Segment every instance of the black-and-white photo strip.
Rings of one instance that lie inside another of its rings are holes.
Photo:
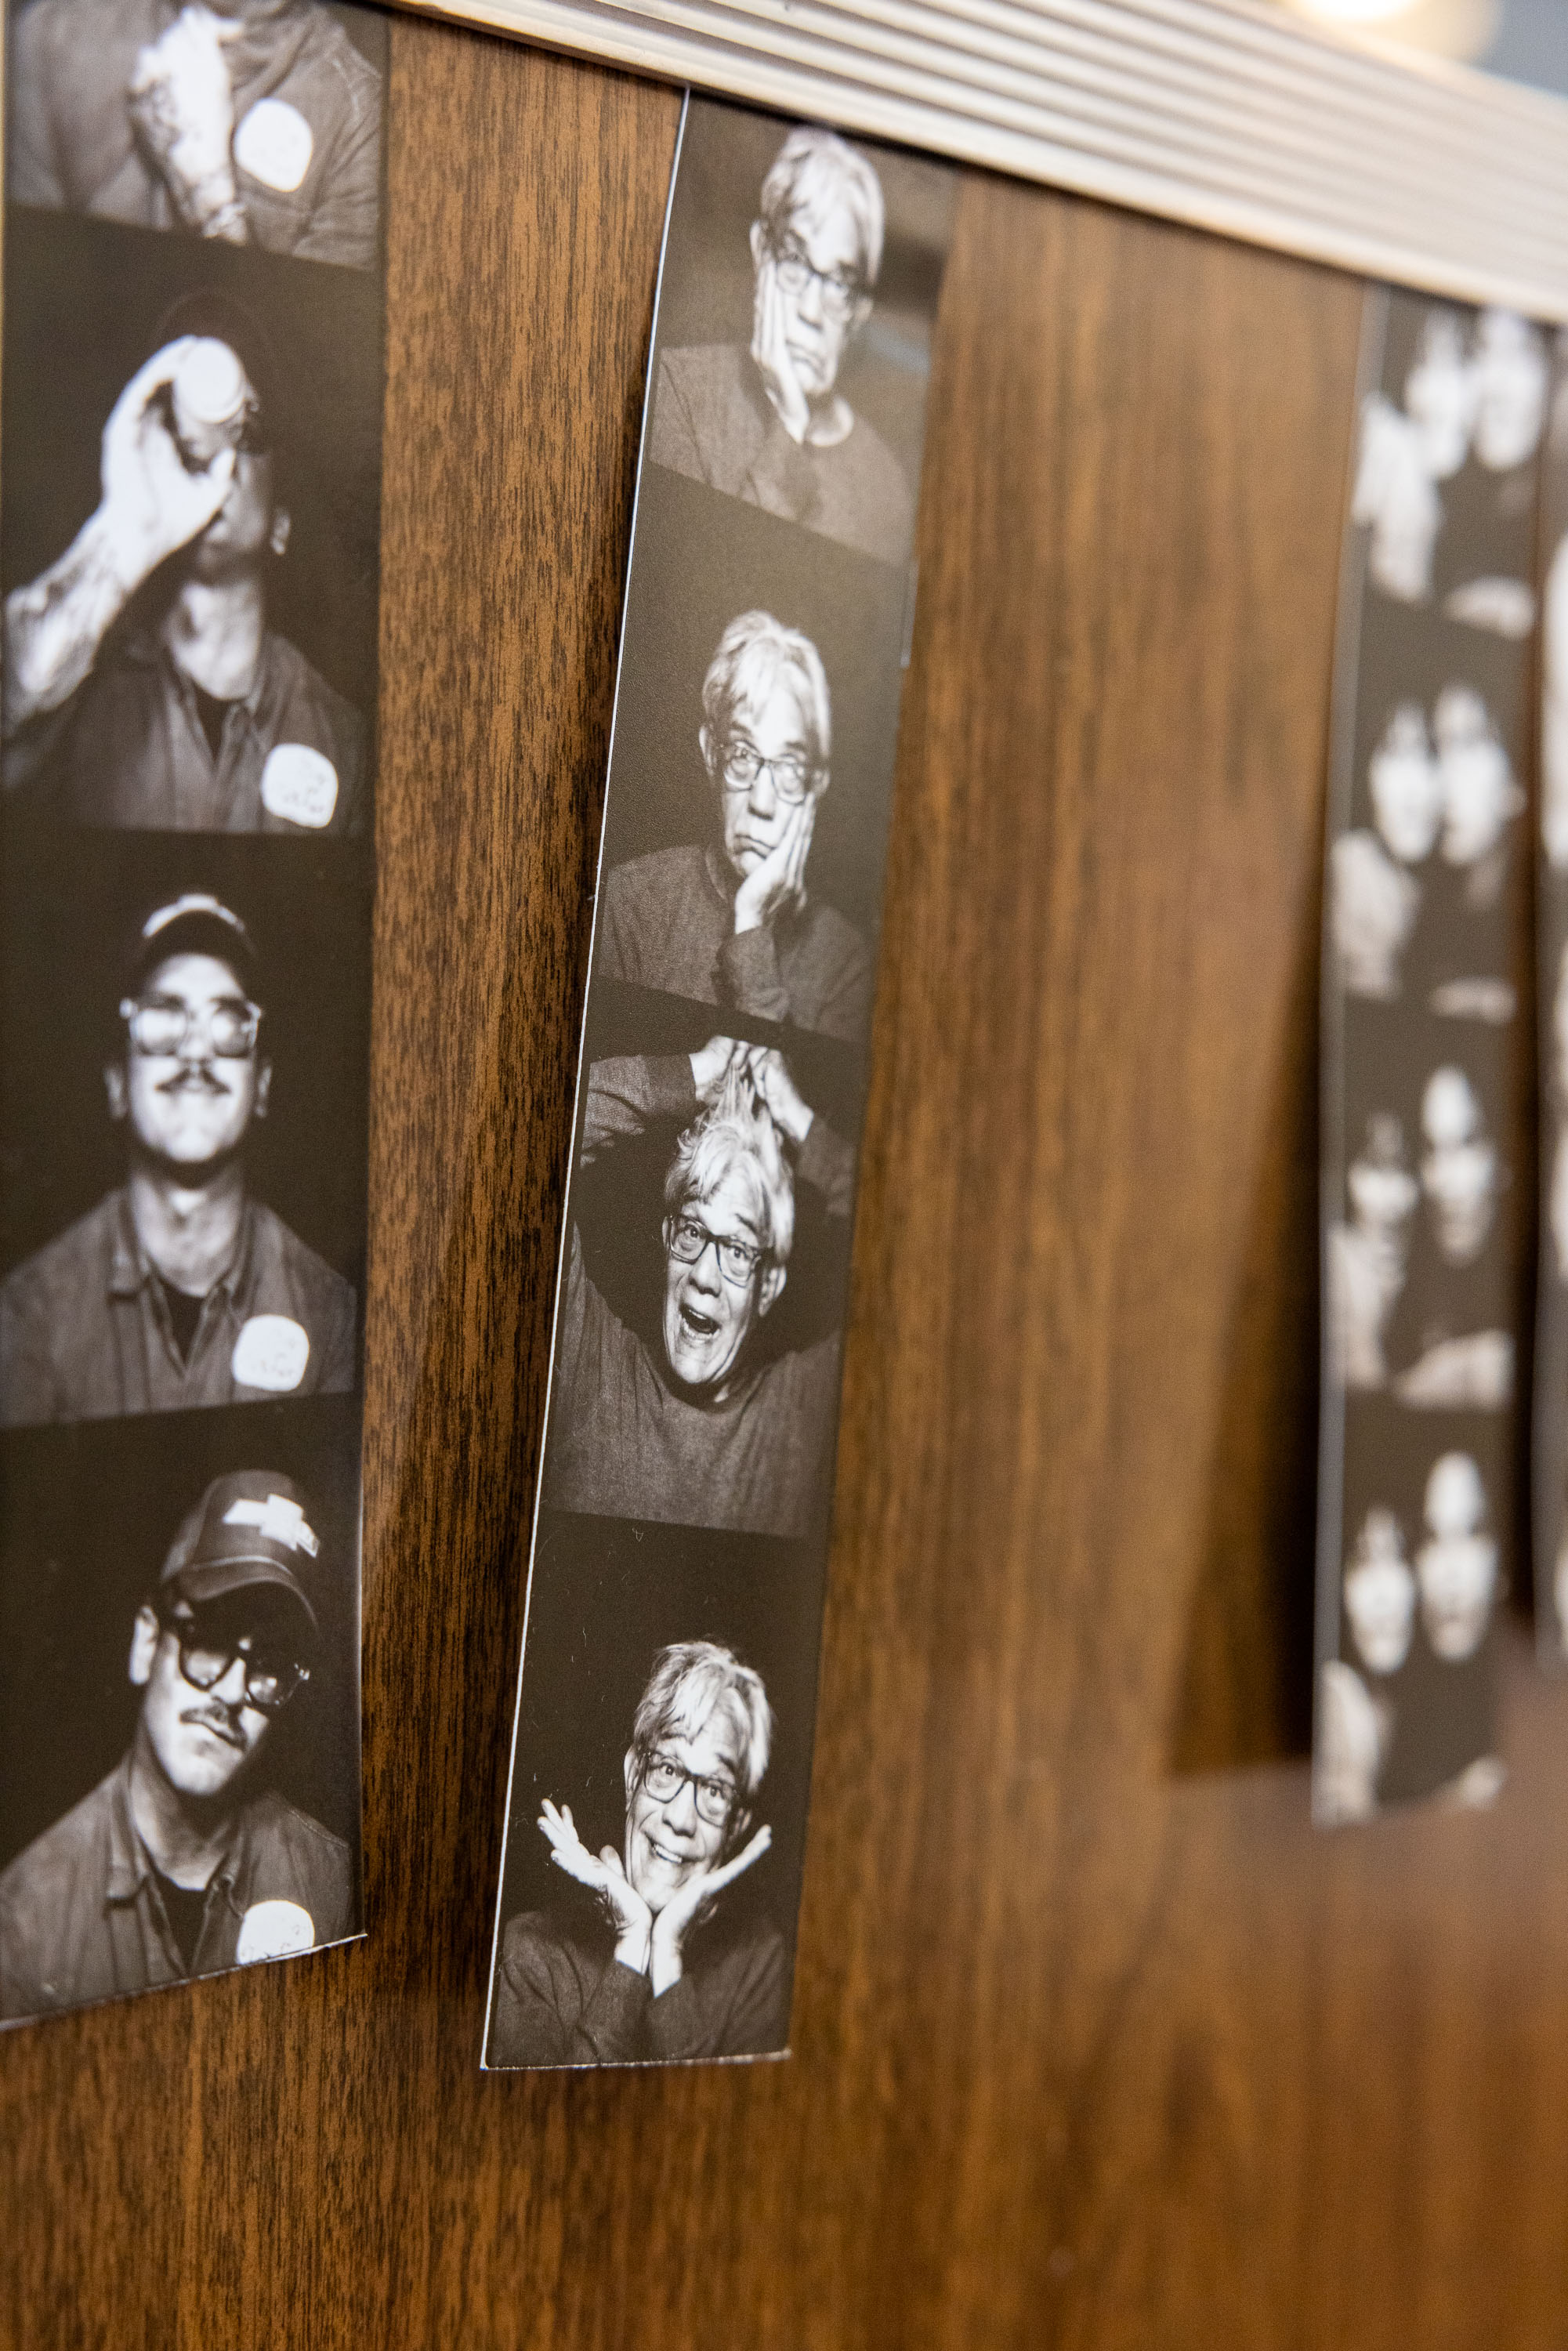
[[[1568,351],[1560,334],[1553,351],[1553,393],[1542,465],[1540,561],[1543,585],[1541,639],[1541,817],[1535,915],[1540,1123],[1540,1228],[1531,1446],[1531,1499],[1537,1648],[1542,1663],[1560,1670],[1568,1663]]]
[[[1425,1796],[1484,1804],[1499,1792],[1490,1628],[1511,1576],[1521,1312],[1518,1243],[1522,1171],[1509,1164],[1523,1076],[1520,1003],[1526,964],[1524,816],[1531,746],[1536,502],[1548,384],[1544,338],[1526,320],[1377,290],[1368,296],[1357,453],[1342,588],[1327,853],[1323,996],[1323,1318],[1313,1804],[1320,1823],[1366,1819],[1385,1805]]]
[[[359,1850],[359,1542],[384,318],[382,209],[386,21],[369,7],[25,0],[9,11],[0,547],[5,651],[0,705],[0,2021],[8,2023],[339,1942],[363,1932]]]
[[[582,1041],[484,2058],[486,2067],[584,2065],[779,2054],[787,2045],[855,1189],[903,666],[912,612],[914,530],[930,342],[949,231],[951,172],[836,132],[688,99],[667,222],[621,652],[591,978]]]

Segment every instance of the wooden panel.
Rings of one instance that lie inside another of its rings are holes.
[[[405,20],[396,25],[367,1494],[367,1843],[372,1934],[360,1948],[18,2032],[0,2043],[0,2340],[29,2346],[1559,2346],[1568,2302],[1568,1885],[1554,1827],[1568,1796],[1568,1701],[1515,1660],[1509,1714],[1516,1781],[1494,1819],[1393,1820],[1332,1842],[1309,1829],[1301,1757],[1315,1343],[1312,1156],[1320,832],[1334,579],[1358,315],[1351,281],[1070,200],[974,175],[964,185],[934,392],[841,1464],[795,2032],[786,2064],[604,2077],[481,2079],[476,2068],[615,636],[674,99],[665,90]]]

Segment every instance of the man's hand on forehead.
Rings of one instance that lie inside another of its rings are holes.
[[[205,467],[192,471],[178,447],[169,419],[168,402],[172,381],[198,339],[183,335],[160,350],[139,369],[119,398],[104,430],[101,463],[103,499],[100,515],[127,596],[134,591],[163,560],[193,539],[213,521],[229,491],[237,460],[234,447],[225,444]]]
[[[161,172],[184,225],[199,233],[245,243],[248,234],[234,176],[232,144],[235,128],[233,94],[225,47],[243,29],[237,20],[221,18],[202,5],[188,5],[157,39],[139,51],[126,96],[138,137]]]

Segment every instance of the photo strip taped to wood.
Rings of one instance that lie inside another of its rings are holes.
[[[384,321],[382,131],[389,28],[376,9],[303,0],[229,28],[209,11],[29,0],[8,19],[1,563],[5,609],[0,901],[0,2020],[9,2023],[341,1942],[361,1933],[360,1501]]]
[[[1542,1665],[1560,1669],[1568,1659],[1568,335],[1560,330],[1554,340],[1553,392],[1542,463],[1540,567],[1542,588],[1541,643],[1541,818],[1536,904],[1538,1052],[1541,1153],[1538,1285],[1534,1357],[1531,1491],[1537,1654]]]
[[[1509,1164],[1526,1077],[1528,978],[1526,782],[1531,748],[1539,455],[1549,386],[1545,338],[1509,311],[1468,312],[1403,291],[1367,294],[1357,441],[1342,584],[1328,822],[1322,1015],[1323,1372],[1320,1458],[1312,1809],[1322,1825],[1365,1819],[1389,1805],[1427,1797],[1484,1804],[1500,1789],[1493,1668],[1498,1614],[1513,1570],[1521,1307],[1520,1233],[1529,1172]]]
[[[773,116],[688,98],[666,222],[625,606],[556,1311],[549,1413],[535,1520],[484,2057],[489,2069],[778,2055],[787,2050],[837,1431],[841,1353],[902,676],[913,612],[915,525],[932,332],[949,238],[954,175],[948,168]]]

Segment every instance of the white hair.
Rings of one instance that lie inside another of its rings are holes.
[[[764,611],[755,610],[742,613],[726,626],[705,676],[702,692],[705,718],[716,747],[727,739],[737,706],[746,695],[763,696],[780,679],[789,687],[800,709],[815,768],[825,770],[831,755],[831,723],[830,693],[825,670],[814,643],[800,631],[788,627]]]
[[[793,1179],[770,1114],[755,1092],[743,1069],[731,1065],[717,1100],[682,1134],[664,1186],[665,1208],[674,1216],[688,1203],[710,1200],[728,1176],[737,1175],[747,1191],[750,1215],[762,1246],[775,1264],[786,1265],[792,1247],[795,1210]]]
[[[788,230],[793,214],[813,197],[824,204],[844,206],[854,226],[860,274],[865,288],[874,287],[879,272],[884,236],[884,206],[880,183],[871,164],[835,133],[822,128],[802,126],[791,131],[764,179],[760,197],[762,222],[773,238]]]
[[[736,1759],[747,1799],[760,1786],[769,1758],[774,1719],[760,1677],[726,1647],[708,1640],[674,1643],[660,1650],[633,1718],[632,1746],[639,1758],[647,1758],[669,1734],[694,1738],[716,1712],[727,1718],[737,1738]]]

